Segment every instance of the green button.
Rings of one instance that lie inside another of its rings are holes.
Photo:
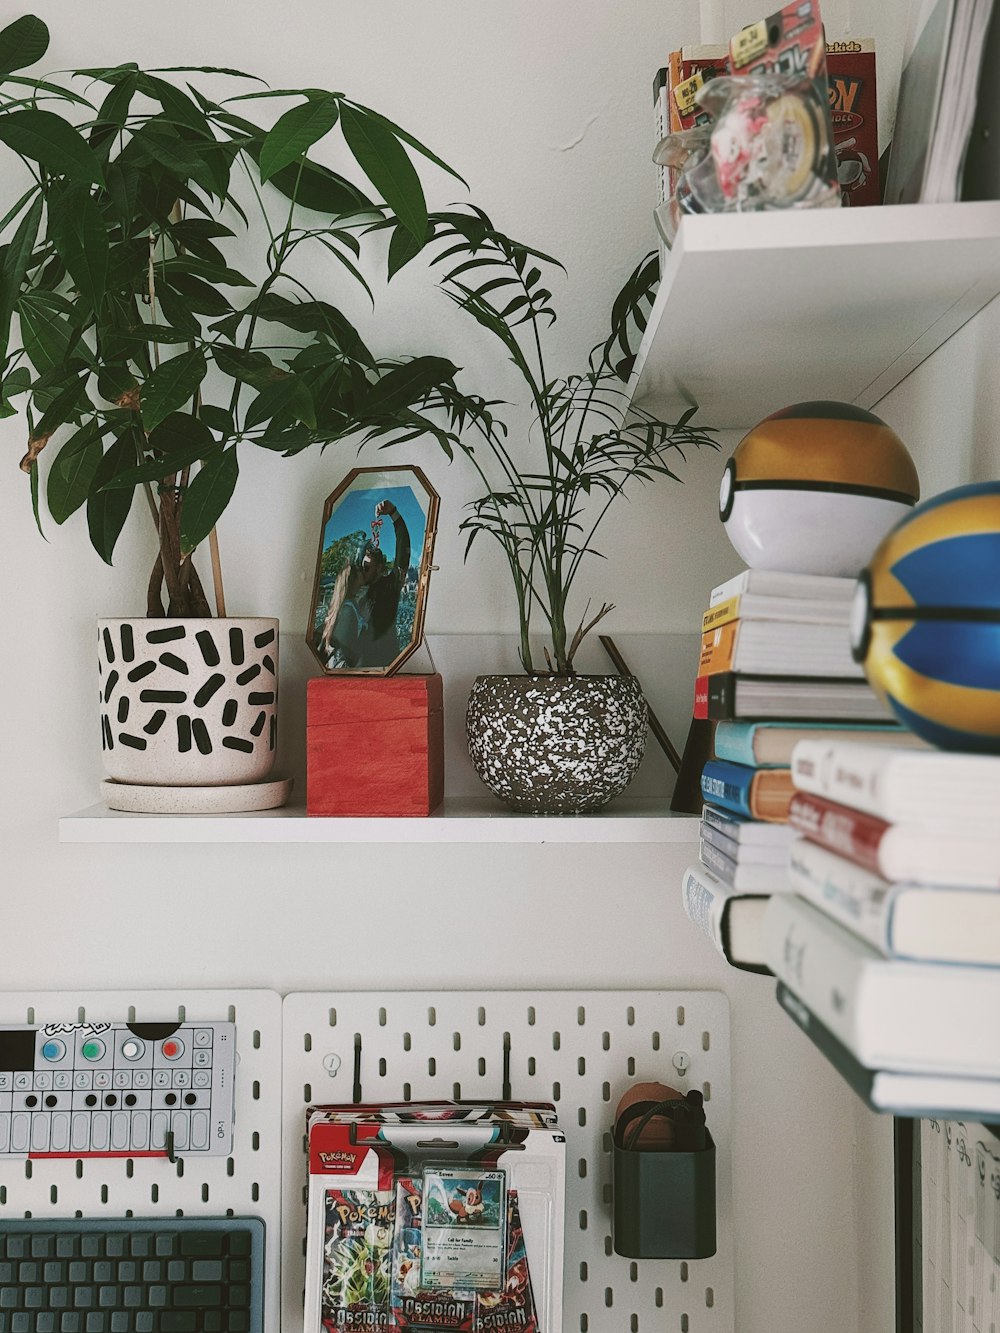
[[[100,1059],[104,1051],[104,1043],[97,1040],[89,1040],[82,1045],[81,1053],[86,1060],[95,1060]]]

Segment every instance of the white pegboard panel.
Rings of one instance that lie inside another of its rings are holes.
[[[732,1120],[728,999],[720,991],[496,991],[296,993],[285,997],[283,1012],[284,1259],[282,1333],[302,1333],[306,1177],[304,1107],[311,1102],[387,1101],[444,1097],[554,1101],[567,1139],[566,1245],[563,1328],[549,1333],[734,1333],[734,1282],[730,1143]],[[615,1105],[630,1083],[647,1079],[705,1092],[707,1120],[717,1147],[717,1255],[701,1261],[627,1260],[612,1249],[610,1125]],[[687,1057],[686,1073],[680,1076],[672,1061],[679,1052]]]
[[[231,1213],[263,1217],[266,1227],[265,1307],[268,1333],[277,1333],[280,1318],[281,1226],[280,1084],[281,1080],[281,996],[268,990],[37,992],[0,992],[0,1024],[98,1021],[230,1021],[236,1024],[237,1055],[234,1140],[231,1157],[180,1158],[174,1165],[163,1157],[39,1159],[31,1162],[0,1158],[0,1216],[30,1215],[114,1217],[131,1213],[140,1217]]]

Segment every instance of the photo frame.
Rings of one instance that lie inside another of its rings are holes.
[[[394,675],[421,644],[440,500],[420,468],[408,465],[354,468],[325,500],[306,642],[327,675]]]

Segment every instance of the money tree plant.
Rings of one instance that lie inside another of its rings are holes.
[[[0,223],[0,414],[24,414],[28,444],[20,466],[29,476],[36,523],[44,504],[57,525],[85,506],[91,543],[108,564],[138,491],[158,535],[158,553],[148,581],[148,615],[211,615],[192,553],[210,538],[218,613],[224,614],[214,529],[238,481],[240,451],[250,445],[288,455],[351,435],[388,441],[430,432],[450,452],[469,409],[454,389],[455,366],[436,356],[380,359],[337,306],[316,296],[302,274],[338,275],[371,293],[363,271],[372,227],[391,224],[390,272],[413,257],[433,234],[415,155],[457,174],[406,131],[342,93],[313,88],[275,91],[240,71],[205,67],[144,70],[131,63],[42,78],[24,72],[45,56],[50,35],[41,19],[27,14],[0,31],[0,162],[17,198]],[[330,135],[339,138],[364,180],[363,188],[310,157],[310,149]],[[263,97],[289,104],[270,129],[261,127],[244,114]],[[197,82],[215,89],[234,79],[253,90],[214,100]],[[55,449],[42,488],[39,456]]]

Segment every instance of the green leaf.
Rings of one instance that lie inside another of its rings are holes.
[[[428,219],[426,202],[417,172],[400,142],[384,122],[345,104],[341,112],[341,126],[348,146],[356,161],[402,223],[422,247],[427,238]]]
[[[61,426],[77,418],[86,380],[85,375],[71,381],[60,388],[44,411],[33,432],[34,436],[49,436]]]
[[[388,275],[390,279],[408,263],[419,254],[423,246],[404,226],[396,226],[393,231],[388,248]]]
[[[107,283],[109,260],[108,236],[99,206],[87,188],[79,186],[59,188],[54,185],[49,193],[48,233],[80,293],[96,314],[100,309]]]
[[[231,448],[220,452],[204,464],[190,483],[184,495],[181,513],[180,532],[181,551],[183,555],[189,554],[208,536],[231,499],[238,477],[238,463],[235,449]]]
[[[215,443],[209,427],[199,418],[189,413],[174,412],[164,419],[158,427],[148,435],[148,448],[168,454],[176,453],[181,450],[201,449],[201,453],[195,453],[193,457],[198,458],[211,451]]]
[[[30,360],[40,374],[63,364],[69,359],[71,351],[79,344],[80,354],[89,355],[80,342],[80,329],[60,313],[68,303],[50,293],[33,292],[23,294],[18,302],[22,342]]]
[[[10,400],[15,396],[26,391],[30,386],[31,377],[30,370],[24,365],[14,370],[0,382],[0,419],[16,415],[17,409],[13,407]]]
[[[138,90],[159,102],[167,118],[177,124],[186,126],[208,140],[215,139],[206,116],[186,94],[168,82],[152,75],[140,74],[137,81]]]
[[[35,242],[42,212],[43,200],[40,193],[31,208],[21,221],[9,246],[4,247],[2,264],[0,268],[0,359],[5,358],[11,318],[17,303]]]
[[[102,430],[99,422],[93,418],[77,432],[62,446],[49,471],[46,490],[48,507],[54,521],[61,526],[85,501],[103,457],[101,440]]]
[[[236,436],[236,427],[232,414],[226,410],[210,404],[204,404],[200,410],[200,418],[209,428],[225,437]]]
[[[190,178],[208,192],[213,194],[215,186],[214,173],[197,146],[179,136],[170,124],[161,118],[152,118],[133,135],[130,146],[138,156],[137,164],[141,166],[150,160],[158,163],[183,182]]]
[[[188,273],[202,278],[211,283],[229,286],[255,287],[255,283],[240,272],[225,265],[187,256],[173,257],[157,267],[158,271],[170,275],[178,273]]]
[[[0,77],[4,77],[13,72],[33,64],[45,54],[49,44],[49,33],[46,24],[34,15],[26,14],[8,25],[0,33]]]
[[[330,217],[342,217],[376,211],[371,200],[349,181],[323,166],[305,159],[302,164],[294,164],[272,173],[269,182],[287,198],[292,199],[300,206]],[[245,149],[255,161],[260,154],[248,144]]]
[[[219,370],[232,379],[261,388],[279,378],[283,378],[283,374],[263,352],[246,350],[235,346],[217,344],[212,347],[212,353]]]
[[[136,456],[135,445],[132,434],[128,432],[112,444],[98,466],[87,499],[87,520],[92,545],[106,563],[111,565],[114,548],[129,513],[134,495],[134,488],[103,490],[105,483],[132,463]]]
[[[120,400],[138,387],[136,378],[126,365],[118,364],[107,364],[102,367],[98,377],[98,392],[102,398],[109,402],[117,404]]]
[[[202,331],[200,322],[193,313],[186,298],[171,289],[161,285],[157,290],[157,301],[164,317],[171,327],[184,335],[179,341],[188,342],[201,336]]]
[[[269,421],[275,418],[292,418],[312,428],[316,426],[315,411],[311,395],[305,383],[298,376],[286,375],[283,379],[266,386],[248,406],[243,428],[249,430],[265,421]]]
[[[351,104],[371,119],[380,122],[390,133],[451,175],[468,189],[468,184],[461,175],[409,133],[379,113],[359,104]]]
[[[0,140],[16,152],[39,163],[53,175],[64,175],[70,180],[83,184],[102,184],[102,176],[100,163],[80,133],[58,115],[44,110],[20,110],[0,115]]]
[[[445,358],[427,356],[416,358],[387,372],[372,386],[359,405],[359,411],[372,416],[390,414],[402,408],[412,405],[443,380],[450,380],[457,372],[457,367]]]
[[[192,399],[207,372],[207,361],[199,348],[162,363],[144,383],[141,395],[141,412],[145,431],[152,432],[171,413],[182,407],[188,400]]]
[[[232,311],[232,304],[212,286],[191,274],[172,271],[163,275],[167,285],[181,295],[188,310],[213,316],[222,316]],[[162,282],[157,289],[162,291]]]
[[[44,531],[41,524],[39,508],[39,471],[37,457],[32,462],[29,469],[30,485],[30,492],[33,515],[39,534],[46,540]]]
[[[335,125],[339,116],[339,103],[330,96],[319,99],[306,101],[283,114],[266,136],[260,149],[259,168],[261,181],[266,182],[278,171],[299,159],[312,145],[324,137]]]

